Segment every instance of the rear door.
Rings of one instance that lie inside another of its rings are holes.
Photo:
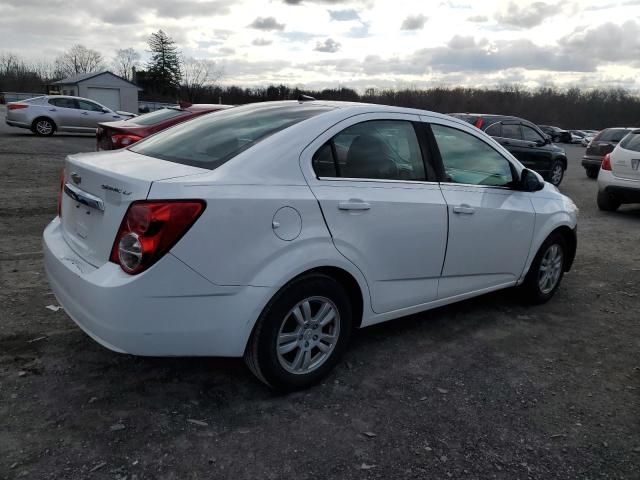
[[[58,128],[63,129],[77,129],[79,125],[78,124],[79,110],[75,99],[64,97],[58,98],[50,98],[48,102],[52,107],[48,109]]]
[[[611,162],[613,174],[618,177],[635,180],[640,180],[640,130],[637,130],[625,137],[611,155]]]
[[[444,120],[424,118],[431,123],[431,129],[444,170],[445,181],[440,184],[448,208],[449,230],[446,254],[439,285],[438,298],[442,299],[495,287],[514,284],[522,274],[532,241],[535,219],[535,215],[529,193],[511,189],[518,173],[506,157],[483,139],[453,123]]]
[[[422,125],[417,124],[419,116],[402,114],[363,114],[341,122],[325,132],[301,153],[301,166],[311,189],[319,202],[337,250],[361,270],[369,285],[373,310],[378,314],[419,305],[435,300],[446,245],[447,227],[447,214],[445,202],[434,175],[422,157],[427,148],[420,142]]]

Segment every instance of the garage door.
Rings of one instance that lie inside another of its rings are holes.
[[[119,89],[88,87],[88,98],[89,98],[113,110],[121,110],[120,97],[120,93]]]

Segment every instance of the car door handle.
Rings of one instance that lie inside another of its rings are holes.
[[[463,214],[473,214],[475,213],[475,209],[466,204],[461,204],[461,205],[453,207],[453,211],[454,213]]]
[[[349,199],[351,200],[340,202],[337,207],[341,210],[354,211],[363,211],[368,210],[371,208],[370,204],[361,200],[357,199]]]
[[[90,113],[86,112],[81,112],[82,115],[87,115]]]
[[[507,141],[504,141],[503,144],[506,145],[511,145],[511,142]]]
[[[50,109],[48,110],[54,112],[58,110],[54,108],[52,108]]]

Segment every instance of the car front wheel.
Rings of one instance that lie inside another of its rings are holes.
[[[297,278],[281,289],[265,308],[257,322],[246,349],[245,361],[254,374],[267,385],[276,390],[291,391],[306,388],[318,382],[328,374],[335,365],[346,348],[351,331],[352,321],[352,310],[347,294],[340,284],[333,278],[323,274],[315,273]]]
[[[526,300],[531,303],[538,304],[547,302],[555,293],[560,284],[563,277],[566,254],[567,253],[566,244],[562,235],[555,233],[547,238],[538,251],[531,265],[524,282],[520,288]]]

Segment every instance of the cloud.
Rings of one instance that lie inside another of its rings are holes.
[[[359,15],[357,11],[353,9],[347,9],[343,10],[328,10],[331,20],[338,21],[346,21],[357,20],[359,19]]]
[[[137,1],[138,8],[142,6],[155,11],[157,17],[178,19],[186,17],[194,17],[227,15],[230,11],[230,7],[234,4],[233,0],[211,0],[207,1],[181,0],[179,2],[172,0],[147,0],[141,1]],[[127,3],[127,9],[131,8]]]
[[[640,24],[631,19],[621,25],[617,25],[609,22],[590,29],[576,29],[570,34],[560,39],[558,43],[561,48],[566,51],[568,55],[585,56],[601,62],[618,62],[639,60],[640,56]]]
[[[330,38],[329,38],[322,42],[317,42],[316,46],[313,50],[321,52],[333,53],[338,52],[342,44]]]
[[[268,31],[275,30],[283,30],[285,27],[285,25],[277,22],[277,20],[273,17],[257,17],[249,26],[255,29]]]
[[[401,27],[402,30],[419,30],[423,28],[428,18],[421,14],[415,15],[410,15],[403,20]]]
[[[509,2],[506,11],[497,13],[495,17],[498,22],[507,25],[520,28],[530,28],[541,24],[548,18],[561,12],[560,6],[538,1],[521,7],[516,2]]]
[[[484,15],[475,15],[467,18],[468,21],[470,22],[479,23],[483,23],[488,21],[488,17]]]
[[[309,0],[308,3],[328,4],[331,5],[343,3],[345,2],[342,0]],[[306,1],[304,0],[283,0],[285,4],[292,5],[300,5]]]
[[[274,42],[272,40],[261,38],[257,38],[252,41],[252,45],[259,46],[265,46],[270,45]]]

